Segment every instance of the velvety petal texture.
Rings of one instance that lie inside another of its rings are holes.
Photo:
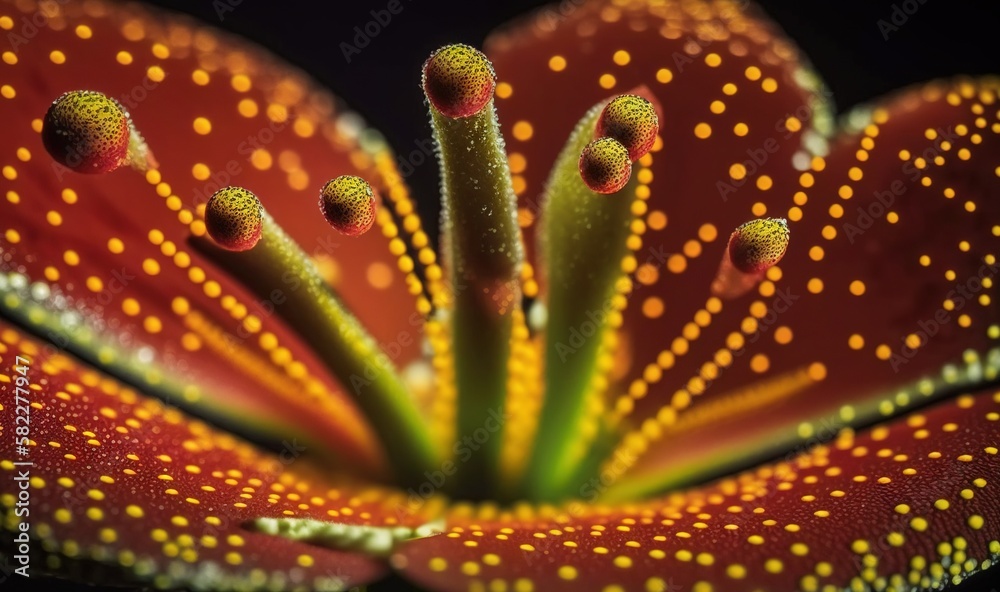
[[[705,395],[689,412],[706,416],[688,423],[676,398],[669,402],[681,415],[651,454],[690,465],[711,458],[745,456],[754,441],[765,451],[839,427],[899,413],[934,396],[996,376],[1000,314],[994,300],[1000,227],[996,226],[1000,180],[995,171],[1000,155],[995,105],[1000,87],[993,80],[933,83],[901,94],[853,117],[860,129],[843,133],[813,172],[797,176],[798,187],[775,214],[789,216],[794,247],[753,296],[716,316],[702,334],[709,344],[692,344],[691,352],[655,383],[635,414],[654,412],[677,392],[661,390],[686,372],[705,381],[680,391],[695,394],[704,386]],[[643,379],[656,373],[646,366]]]
[[[543,442],[534,429],[546,386],[546,306],[551,310],[538,221],[552,165],[586,111],[624,92],[649,97],[659,116],[659,133],[633,170],[628,192],[593,199],[625,199],[633,214],[615,293],[599,311],[608,321],[580,439],[608,457],[581,452],[579,466],[555,467],[576,487],[559,504],[450,502],[440,495],[447,463],[417,487],[378,485],[389,478],[386,450],[353,400],[354,377],[336,380],[285,303],[303,287],[297,276],[264,293],[246,286],[254,252],[222,254],[207,236],[203,205],[219,187],[238,184],[255,194],[380,346],[415,399],[443,452],[459,456],[456,406],[471,393],[456,386],[450,286],[381,137],[304,76],[256,49],[192,23],[126,3],[0,0],[0,30],[14,45],[0,55],[0,436],[8,443],[29,424],[27,442],[0,448],[3,556],[25,517],[18,512],[21,480],[30,493],[30,528],[37,571],[100,583],[200,590],[339,590],[376,581],[391,569],[428,590],[726,591],[936,590],[949,588],[1000,561],[1000,428],[997,280],[1000,223],[1000,81],[989,79],[939,81],[901,92],[835,121],[829,94],[776,26],[737,0],[602,0],[567,2],[501,30],[485,43],[497,76],[495,95],[528,262],[520,271],[525,310],[515,310],[508,373],[503,459],[514,476]],[[42,119],[53,99],[70,90],[97,90],[121,102],[151,152],[108,175],[78,175],[53,162],[42,143]],[[759,275],[714,288],[731,232],[746,221],[766,217],[786,220],[791,240],[783,260]],[[372,230],[349,238],[331,228],[319,210],[320,189],[339,175],[356,175],[370,182],[374,216]],[[593,226],[563,242],[602,241],[624,230],[627,217],[616,230]],[[257,449],[242,436],[280,442],[272,453]]]
[[[60,288],[68,308],[81,309],[122,348],[155,350],[159,370],[179,382],[177,400],[227,415],[233,421],[255,417],[280,426],[278,434],[303,433],[378,473],[381,453],[357,411],[312,353],[280,320],[283,305],[302,283],[294,277],[264,296],[249,292],[212,261],[200,211],[214,191],[226,185],[241,185],[256,193],[269,213],[294,237],[400,367],[419,356],[417,333],[424,320],[415,307],[422,288],[413,268],[419,249],[408,250],[407,242],[428,243],[383,143],[358,117],[341,109],[328,93],[316,89],[308,79],[253,48],[176,17],[165,18],[134,6],[99,2],[65,3],[3,2],[0,6],[5,31],[17,44],[0,62],[4,90],[0,113],[5,123],[0,233],[7,269]],[[97,90],[121,102],[161,166],[144,174],[124,169],[105,175],[77,175],[54,163],[43,148],[39,132],[47,106],[64,91]],[[331,229],[317,208],[322,184],[343,173],[363,174],[382,191],[376,231],[350,239]],[[433,266],[433,253],[425,248],[419,259]],[[158,377],[141,376],[154,389]]]
[[[30,522],[33,549],[32,576],[46,570],[104,583],[141,582],[163,588],[191,588],[203,590],[291,589],[340,590],[380,577],[386,566],[372,557],[362,527],[395,528],[417,526],[423,519],[412,513],[401,493],[377,488],[365,488],[346,480],[338,485],[308,466],[308,448],[296,440],[287,441],[279,454],[263,454],[250,445],[88,369],[4,324],[0,329],[3,407],[1,435],[13,442],[19,426],[29,425],[29,443],[22,448],[4,445],[0,466],[6,482],[1,499],[5,512],[5,528],[15,532],[22,519]],[[357,529],[356,544],[363,554],[348,553],[258,532],[258,520],[263,519],[313,519]],[[16,514],[21,479],[29,492],[28,514]],[[7,536],[3,548],[10,553],[11,538]]]
[[[729,180],[730,164],[748,159],[747,150],[769,146],[757,167],[769,176],[788,167],[789,159],[800,149],[810,127],[830,131],[830,115],[820,83],[800,59],[797,51],[769,21],[744,12],[740,2],[596,1],[542,11],[489,37],[485,50],[494,63],[499,79],[497,104],[503,118],[516,190],[521,198],[520,218],[528,244],[535,243],[534,226],[542,206],[539,200],[552,165],[578,120],[596,103],[645,86],[662,107],[659,136],[651,151],[652,170],[639,179],[650,186],[636,207],[649,233],[644,247],[637,247],[632,270],[645,263],[662,269],[670,256],[676,256],[662,274],[679,273],[692,261],[722,242],[729,232],[749,216],[752,200],[765,198],[748,178],[725,202],[716,182]],[[671,300],[664,316],[681,323],[682,302]],[[719,208],[740,196],[741,208]],[[699,210],[699,218],[676,215]],[[798,112],[799,125],[787,120]]]
[[[999,500],[996,487],[1000,394],[992,390],[956,399],[857,435],[848,429],[827,445],[813,446],[788,458],[698,489],[676,493],[655,501],[610,507],[581,502],[548,509],[453,511],[446,534],[411,543],[404,551],[406,572],[419,582],[436,590],[572,590],[609,592],[627,590],[725,592],[760,590],[937,589],[961,582],[967,575],[992,566],[1000,555],[996,518]],[[596,480],[588,488],[595,498],[603,486]]]
[[[607,308],[620,312],[623,332],[614,357],[607,424],[632,431],[621,450],[646,456],[610,492],[622,499],[698,478],[782,449],[822,431],[892,415],[928,397],[996,375],[995,343],[1000,334],[995,296],[1000,148],[996,79],[933,82],[852,112],[836,127],[831,120],[829,94],[775,27],[730,3],[590,2],[555,19],[549,10],[493,37],[487,45],[500,79],[498,105],[506,119],[512,170],[521,176],[522,223],[533,222],[548,167],[576,119],[593,103],[644,84],[663,107],[661,128],[633,206],[636,216],[622,269],[629,276]],[[747,220],[767,216],[787,219],[792,239],[786,256],[750,292],[736,297],[711,291],[730,232]],[[544,280],[544,260],[535,265]]]

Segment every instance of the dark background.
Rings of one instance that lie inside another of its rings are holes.
[[[249,38],[313,75],[384,133],[395,147],[408,149],[430,133],[419,83],[420,64],[432,50],[449,42],[464,42],[478,46],[493,28],[530,9],[548,4],[542,0],[400,0],[405,9],[359,54],[347,64],[338,45],[352,42],[355,26],[362,26],[372,18],[368,11],[385,8],[388,0],[285,0],[279,3],[272,0],[151,0],[151,4],[185,12],[207,23]],[[841,111],[907,84],[955,74],[1000,74],[1000,48],[993,0],[910,0],[906,4],[920,6],[905,25],[885,39],[877,24],[880,19],[889,20],[895,5],[903,6],[903,0],[760,0],[762,6],[800,46],[834,93],[834,100]],[[419,167],[409,180],[428,221],[436,219],[437,174],[433,167]],[[997,592],[991,583],[1000,578],[995,569],[960,589]],[[0,585],[4,590],[52,590],[44,584],[15,579]],[[396,580],[375,589],[406,590],[405,584]],[[78,588],[60,585],[58,589],[70,592]]]

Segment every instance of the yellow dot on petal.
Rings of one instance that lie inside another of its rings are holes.
[[[428,566],[432,571],[439,572],[445,571],[447,568],[447,561],[443,558],[439,557],[435,557],[429,561]]]
[[[206,135],[210,133],[212,128],[211,123],[207,118],[201,117],[197,117],[193,123],[193,128],[195,132],[201,135]]]
[[[237,74],[231,78],[231,84],[234,89],[239,92],[245,92],[249,91],[252,85],[249,77],[244,74]]]
[[[528,121],[519,121],[514,124],[512,130],[513,136],[518,140],[523,141],[527,141],[531,139],[533,135],[533,127]]]
[[[162,82],[165,78],[166,74],[163,69],[159,66],[152,66],[147,69],[147,75],[151,81],[156,82]]]

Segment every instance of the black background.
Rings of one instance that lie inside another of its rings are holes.
[[[420,64],[433,49],[453,41],[480,45],[489,31],[527,10],[548,4],[540,0],[487,1],[463,0],[400,0],[405,8],[348,64],[339,48],[341,42],[352,42],[355,26],[362,26],[372,18],[368,11],[385,8],[388,0],[339,1],[274,0],[153,0],[149,3],[191,14],[205,22],[246,37],[313,75],[385,134],[394,146],[407,149],[430,133],[419,83]],[[840,111],[870,100],[892,89],[937,77],[959,74],[1000,74],[996,10],[993,0],[908,0],[919,9],[886,40],[878,26],[879,19],[889,20],[895,4],[903,6],[902,0],[760,0],[762,6],[803,49],[834,94],[834,99]],[[419,167],[409,180],[428,222],[436,219],[437,174],[433,167]],[[1000,577],[995,569],[965,586],[962,591],[997,590],[991,583]],[[0,585],[3,590],[44,590],[53,588],[16,579]],[[406,585],[396,579],[376,589],[404,590]],[[58,586],[69,592],[77,588]]]

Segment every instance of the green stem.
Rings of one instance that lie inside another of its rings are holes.
[[[622,275],[621,264],[628,251],[626,244],[633,215],[631,208],[637,184],[636,173],[621,191],[612,195],[599,195],[589,189],[581,178],[578,166],[581,151],[593,139],[596,122],[605,103],[601,102],[583,117],[557,161],[548,183],[540,229],[541,256],[548,285],[546,300],[548,315],[545,336],[545,392],[536,441],[522,486],[523,493],[532,499],[551,500],[573,494],[580,487],[571,483],[577,471],[575,465],[581,461],[577,439],[587,418],[587,398],[595,375],[603,336],[616,282]]]
[[[439,460],[425,423],[406,387],[389,358],[379,347],[376,341],[344,306],[322,278],[309,257],[268,214],[264,212],[261,241],[252,249],[241,253],[223,251],[200,241],[195,245],[214,259],[223,263],[227,269],[263,298],[272,298],[277,289],[286,299],[277,312],[308,343],[334,374],[371,423],[385,449],[398,480],[405,485],[415,485],[425,480],[424,472],[438,466]]]
[[[506,397],[513,313],[522,305],[518,281],[523,256],[516,216],[516,200],[494,106],[491,99],[477,114],[462,118],[450,118],[431,109],[433,127],[439,148],[443,188],[443,218],[446,249],[453,293],[453,341],[458,408],[457,466],[454,494],[482,498],[489,495],[498,487],[504,406]]]

